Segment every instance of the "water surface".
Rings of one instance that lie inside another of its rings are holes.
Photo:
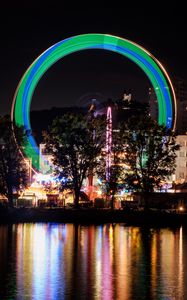
[[[122,224],[109,224],[98,226],[84,226],[69,224],[34,224],[0,225],[0,300],[13,299],[19,300],[26,299],[38,300],[79,299],[101,299],[105,300],[118,299],[129,300],[148,299],[187,299],[187,228],[151,228],[127,227]]]

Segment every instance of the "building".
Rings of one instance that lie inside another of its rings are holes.
[[[186,134],[187,132],[187,85],[185,81],[181,79],[178,78],[174,80],[174,87],[176,96],[177,104],[177,124],[176,128],[177,130],[177,134],[182,135]]]
[[[51,155],[47,153],[45,148],[45,144],[40,144],[39,147],[39,169],[40,173],[45,175],[46,174],[51,173],[52,169],[52,155]]]
[[[178,135],[177,138],[177,142],[180,146],[180,150],[178,151],[177,152],[176,165],[176,169],[174,175],[173,180],[178,183],[182,183],[186,181],[187,183],[187,135]]]
[[[149,109],[150,115],[154,120],[158,120],[158,104],[156,94],[153,87],[150,87],[149,90]]]
[[[187,133],[187,83],[183,80],[179,78],[177,78],[173,80],[173,84],[175,92],[177,104],[177,115],[176,130],[178,135],[183,135]],[[149,89],[149,98],[150,114],[153,119],[158,120],[158,104],[156,95],[154,90],[152,86]]]
[[[187,100],[187,84],[183,79],[179,78],[175,78],[173,82],[174,82],[174,86],[176,97],[179,100],[177,101],[183,102]]]

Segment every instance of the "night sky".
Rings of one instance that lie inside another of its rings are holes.
[[[8,1],[0,6],[0,29],[1,45],[0,50],[1,54],[0,83],[0,115],[10,113],[12,99],[20,78],[35,58],[52,45],[63,39],[74,35],[86,33],[109,33],[129,39],[141,45],[151,52],[165,67],[172,79],[177,76],[187,81],[187,60],[186,55],[187,51],[186,34],[186,11],[183,6],[175,4],[164,8],[156,2],[150,2],[150,7],[143,6],[135,7],[134,1],[130,7],[124,0],[123,4],[124,8],[117,2],[101,6],[102,2],[93,6],[91,2],[83,8],[70,2],[70,7],[65,6],[65,2],[39,2],[29,1],[12,3]],[[99,50],[90,50],[73,54],[56,63],[43,77],[36,88],[32,103],[31,110],[47,109],[54,106],[85,105],[93,98],[103,102],[109,98],[117,99],[122,96],[124,89],[131,90],[135,100],[146,101],[150,84],[143,72],[133,63],[121,56],[111,52]]]

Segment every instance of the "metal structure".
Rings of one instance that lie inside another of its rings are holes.
[[[110,177],[111,160],[112,158],[112,109],[113,108],[109,107],[107,109],[107,117],[106,136],[106,181],[109,181]]]

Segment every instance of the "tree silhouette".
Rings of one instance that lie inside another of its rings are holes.
[[[105,121],[101,118],[95,118],[92,114],[86,115],[69,113],[55,119],[52,124],[48,132],[44,133],[44,142],[46,145],[46,149],[53,157],[53,163],[55,167],[55,172],[60,182],[61,189],[68,188],[74,191],[74,202],[75,208],[79,206],[80,191],[82,187],[83,181],[90,173],[94,174],[95,170],[99,163],[99,159],[105,140],[105,130],[104,132]]]
[[[176,143],[176,136],[174,132],[164,126],[158,125],[159,124],[148,116],[132,117],[126,124],[121,125],[121,140],[124,146],[125,160],[125,164],[130,168],[125,173],[125,181],[129,187],[136,191],[140,191],[146,193],[152,192],[155,188],[160,186],[161,182],[166,180],[174,172],[175,168],[176,151],[180,148]]]
[[[17,140],[20,145],[24,146],[24,141],[25,137],[24,134],[23,129],[15,126],[13,132],[13,127],[9,117],[5,116],[0,118],[0,193],[4,195],[8,198],[9,206],[12,207],[13,205],[13,197],[14,193],[17,193],[27,185],[28,177],[28,172],[25,163],[18,147],[16,144],[14,135],[16,136]]]

